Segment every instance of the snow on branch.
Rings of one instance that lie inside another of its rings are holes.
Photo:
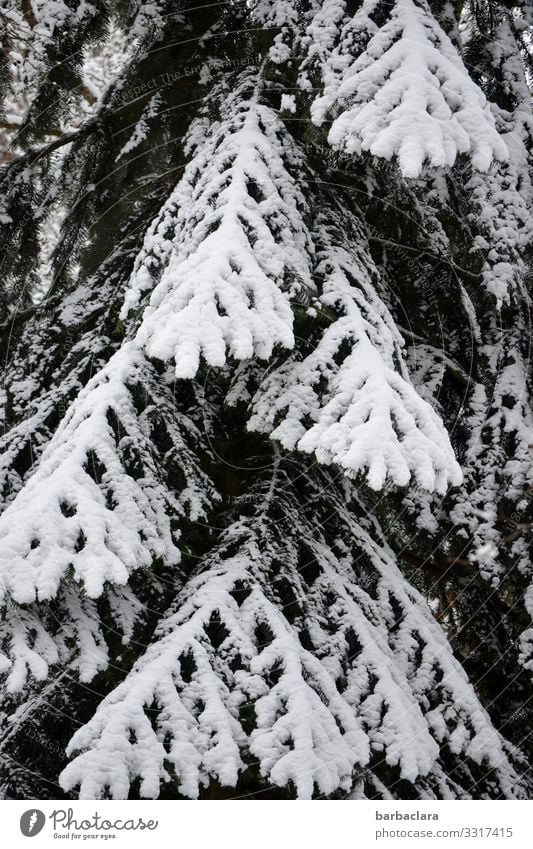
[[[17,602],[25,603],[54,597],[63,576],[71,569],[75,579],[83,584],[89,597],[99,597],[106,581],[120,585],[125,584],[131,571],[150,564],[158,557],[170,564],[178,562],[179,556],[171,529],[171,518],[184,514],[185,506],[163,482],[151,439],[149,408],[141,415],[136,408],[132,387],[145,385],[148,380],[148,368],[141,353],[128,342],[91,381],[74,402],[43,455],[37,469],[0,518],[0,584],[2,595],[9,593]],[[205,475],[195,467],[179,431],[179,420],[172,433],[176,451],[181,451],[186,483],[182,496],[191,502],[187,509],[197,516],[202,512],[204,495],[194,496],[206,484]],[[164,393],[160,387],[160,405]],[[209,489],[203,491],[207,499]]]
[[[126,798],[133,778],[140,776],[142,797],[158,797],[161,783],[169,779],[167,767],[173,766],[181,794],[196,799],[201,785],[213,778],[228,786],[235,786],[240,772],[246,767],[241,754],[249,744],[238,713],[254,702],[258,726],[251,745],[251,753],[260,759],[262,772],[281,787],[292,779],[303,797],[310,797],[315,780],[323,792],[333,792],[340,783],[346,787],[357,756],[367,757],[366,745],[356,719],[342,703],[329,676],[311,654],[303,650],[289,624],[257,585],[240,605],[231,594],[247,576],[247,559],[259,553],[250,549],[192,582],[178,612],[163,623],[160,638],[151,646],[122,685],[109,696],[95,716],[71,741],[69,752],[85,749],[62,774],[62,787],[71,789],[80,783],[80,798],[99,798],[107,787],[113,798]],[[157,724],[155,730],[145,710],[157,704]],[[220,629],[222,641],[214,652],[212,628]],[[258,642],[264,630],[271,642],[265,648]],[[337,726],[342,720],[347,730],[343,735]],[[232,659],[241,669],[230,672]],[[116,755],[109,759],[111,740]]]
[[[52,603],[18,606],[9,598],[5,600],[0,630],[0,670],[8,693],[22,693],[29,685],[48,680],[60,666],[66,668],[82,682],[91,682],[99,672],[107,669],[110,660],[107,638],[111,629],[113,637],[120,636],[122,645],[126,646],[130,643],[135,627],[143,617],[143,606],[129,587],[108,586],[105,600],[110,619],[103,621],[98,603],[84,595],[80,596],[75,584],[62,586]]]
[[[496,73],[496,78],[503,77],[501,88],[514,107],[511,112],[501,108],[496,104],[490,104],[502,138],[509,152],[506,162],[493,164],[488,174],[473,173],[465,187],[472,201],[472,211],[469,216],[469,223],[477,232],[473,248],[483,256],[482,279],[488,291],[494,295],[499,306],[510,302],[510,297],[523,287],[528,268],[527,255],[533,240],[533,223],[531,213],[533,201],[533,188],[530,164],[530,153],[533,136],[533,116],[531,108],[531,93],[525,80],[515,37],[506,19],[498,28],[491,52],[494,65],[502,64]]]
[[[484,347],[491,371],[497,376],[491,393],[481,382],[476,385],[468,405],[470,432],[464,459],[465,485],[455,496],[455,503],[450,513],[455,526],[463,528],[463,536],[469,539],[470,550],[469,559],[476,564],[482,576],[496,584],[506,575],[507,569],[501,555],[501,549],[505,544],[502,531],[501,505],[506,499],[515,505],[516,517],[527,516],[533,477],[531,458],[531,445],[533,429],[533,418],[528,400],[529,383],[528,366],[521,349],[529,331],[529,321],[517,321],[513,332]],[[532,572],[529,541],[520,535],[513,545],[513,562],[526,574]],[[506,453],[506,445],[511,438],[513,442],[513,453],[510,458]]]
[[[314,101],[311,112],[313,121],[320,126],[328,116],[334,118],[328,137],[332,145],[356,154],[366,151],[389,160],[397,155],[401,171],[407,177],[417,177],[425,163],[435,167],[452,166],[459,154],[468,154],[475,169],[487,171],[493,160],[503,161],[508,158],[508,150],[499,135],[484,95],[471,78],[455,47],[433,16],[426,0],[397,0],[386,4],[379,0],[365,0],[352,19],[339,21],[339,3],[335,0],[327,0],[309,28],[310,54],[318,54],[322,61],[320,70],[324,87],[322,95]],[[387,19],[381,23],[385,10]],[[320,51],[321,40],[326,44]]]
[[[350,243],[335,225],[322,224],[320,229],[317,272],[322,281],[321,304],[335,316],[312,351],[300,360],[293,358],[272,370],[254,397],[249,429],[265,431],[289,450],[296,448],[316,455],[319,462],[338,464],[351,476],[364,472],[371,488],[379,490],[388,482],[405,487],[413,477],[425,490],[444,492],[449,485],[459,485],[462,476],[443,424],[430,405],[419,396],[409,379],[401,351],[403,343],[390,314],[375,292],[376,271],[369,256],[361,249],[362,234]]]
[[[74,734],[67,751],[75,757],[59,779],[65,792],[79,786],[80,798],[127,798],[132,782],[139,778],[141,797],[157,798],[164,783],[174,779],[181,794],[194,799],[213,780],[232,788],[251,763],[268,783],[283,787],[293,784],[299,798],[350,790],[357,775],[385,764],[398,770],[399,777],[413,783],[440,774],[440,747],[447,746],[460,771],[468,760],[493,769],[503,795],[512,797],[515,777],[502,743],[422,598],[407,586],[388,551],[373,540],[341,498],[333,499],[342,526],[333,549],[298,511],[298,522],[289,505],[284,527],[265,519],[239,520],[226,531],[217,551],[208,556],[175,604],[175,611],[162,621],[154,641],[123,682],[106,697],[91,720]],[[282,574],[302,611],[302,620],[293,621],[289,609],[281,607],[269,580],[274,565],[283,563]],[[302,521],[305,540],[317,569],[309,585],[302,576],[301,543]],[[365,570],[365,591],[354,578],[354,569]]]
[[[305,200],[288,169],[287,161],[298,164],[290,140],[275,112],[258,102],[249,78],[233,93],[222,92],[221,118],[210,126],[206,119],[196,121],[189,134],[188,147],[194,154],[182,179],[148,233],[132,279],[123,310],[124,319],[138,307],[145,292],[154,287],[153,275],[165,264],[142,318],[136,339],[150,355],[166,361],[175,358],[177,377],[193,378],[202,358],[211,366],[224,366],[228,355],[241,360],[255,356],[266,360],[276,344],[290,349],[294,344],[290,297],[311,284],[309,268],[310,239],[303,218]]]

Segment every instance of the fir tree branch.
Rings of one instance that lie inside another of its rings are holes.
[[[445,366],[450,376],[458,382],[469,389],[473,389],[476,384],[475,380],[466,373],[456,361],[446,354],[440,349],[430,344],[422,337],[414,333],[410,330],[401,326],[397,325],[398,329],[403,336],[414,344],[418,343],[422,344],[432,351],[442,362]]]
[[[8,177],[13,169],[16,169],[27,163],[26,167],[33,165],[42,158],[52,153],[56,150],[79,139],[82,139],[103,126],[103,121],[102,117],[95,117],[89,119],[84,126],[79,129],[68,132],[37,149],[30,149],[24,153],[12,159],[0,175],[0,182]]]
[[[505,536],[501,538],[501,543],[505,545],[509,545],[512,543],[526,532],[531,530],[533,527],[533,522],[524,522],[516,523],[512,523],[514,526],[512,532]]]
[[[410,551],[403,549],[398,556],[413,565],[428,572],[440,580],[448,575],[453,574],[458,575],[462,577],[476,573],[476,565],[463,557],[459,556],[448,556],[438,561],[428,558],[423,558]]]
[[[0,324],[0,332],[8,329],[14,325],[24,321],[36,314],[39,310],[44,309],[60,301],[62,296],[56,295],[54,296],[43,300],[36,304],[14,313],[10,316],[8,320]]]
[[[0,121],[0,129],[6,130],[10,130],[15,131],[20,128],[20,124],[18,123],[7,121]]]
[[[465,269],[446,258],[433,253],[426,250],[420,251],[416,248],[374,236],[369,236],[369,242],[381,244],[390,247],[397,248],[409,254],[414,255],[421,259],[425,257],[438,263],[447,265],[459,277],[466,282],[476,284],[481,284],[483,279],[481,274],[476,274]]]

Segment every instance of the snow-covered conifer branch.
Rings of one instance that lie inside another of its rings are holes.
[[[61,579],[72,569],[74,578],[82,583],[89,597],[99,597],[106,581],[120,585],[126,584],[131,571],[151,564],[154,559],[160,558],[169,563],[178,563],[179,554],[172,528],[173,523],[186,509],[183,498],[188,501],[191,514],[196,517],[202,514],[204,495],[195,496],[194,476],[199,474],[184,442],[180,440],[185,481],[183,492],[175,494],[164,485],[164,471],[158,467],[150,439],[151,431],[149,412],[138,413],[134,393],[141,391],[148,372],[148,365],[143,372],[143,355],[130,343],[124,346],[92,380],[71,407],[68,415],[52,439],[34,474],[0,518],[0,575],[2,594],[9,593],[16,601],[25,603],[55,597]],[[179,427],[172,430],[176,439]]]
[[[123,318],[139,306],[145,293],[154,286],[152,273],[160,277],[144,310],[136,338],[150,356],[175,360],[177,377],[193,378],[203,357],[210,366],[223,366],[229,355],[236,359],[269,358],[275,346],[293,347],[293,316],[289,299],[312,284],[309,265],[310,241],[304,219],[305,199],[289,168],[299,163],[289,138],[275,112],[257,101],[257,80],[247,75],[234,92],[217,92],[222,117],[211,126],[205,118],[194,123],[187,142],[192,157],[178,186],[149,230],[124,303]]]
[[[442,492],[461,481],[461,473],[442,425],[433,409],[419,396],[409,380],[401,349],[403,342],[389,312],[376,293],[375,288],[378,272],[364,248],[364,237],[356,222],[352,224],[352,240],[340,227],[330,223],[336,213],[329,211],[319,225],[316,240],[319,245],[317,273],[322,282],[320,303],[335,314],[335,319],[324,331],[316,346],[299,361],[292,358],[271,371],[254,398],[249,428],[267,431],[287,449],[298,449],[315,454],[319,462],[338,464],[350,475],[365,474],[372,489],[381,489],[388,482],[405,487],[412,478],[425,490]]]
[[[380,0],[365,0],[352,19],[346,18],[335,24],[340,4],[334,0],[330,0],[322,5],[310,27],[311,55],[322,54],[320,73],[323,79],[324,91],[312,104],[311,117],[320,126],[328,116],[334,119],[327,139],[334,145],[355,154],[365,151],[386,159],[397,156],[401,172],[408,177],[417,177],[425,164],[435,167],[452,166],[459,154],[468,154],[475,169],[487,171],[493,160],[504,161],[510,156],[497,131],[485,96],[472,80],[455,47],[433,16],[426,0],[398,0],[386,5],[386,20],[381,22],[385,4]],[[322,39],[327,43],[324,50],[318,50]]]

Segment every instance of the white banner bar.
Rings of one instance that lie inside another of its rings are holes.
[[[336,802],[212,801],[206,804],[185,801],[114,801],[92,802],[38,801],[32,802],[0,801],[1,847],[56,847],[71,844],[118,847],[170,847],[192,849],[351,849],[406,847],[410,849],[496,847],[503,849],[533,849],[533,802],[502,801],[390,802],[350,801]]]

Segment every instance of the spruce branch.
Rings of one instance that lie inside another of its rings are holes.
[[[441,361],[446,368],[449,375],[456,381],[469,389],[473,389],[476,384],[475,380],[469,375],[464,370],[456,360],[442,350],[430,344],[422,337],[407,328],[397,325],[399,331],[405,339],[411,341],[414,345],[418,344],[422,344],[429,350]]]
[[[437,263],[446,265],[463,280],[468,283],[478,285],[482,283],[483,279],[482,275],[474,273],[458,265],[451,260],[445,257],[426,250],[421,251],[417,248],[378,237],[374,236],[369,236],[369,242],[374,243],[381,244],[388,247],[396,248],[409,254],[416,256],[421,260],[425,257]]]
[[[18,312],[14,312],[7,321],[0,324],[0,332],[7,330],[15,325],[25,321],[33,316],[37,313],[50,307],[56,304],[60,301],[62,296],[58,294],[52,297],[44,299],[38,303],[24,309]]]
[[[10,160],[8,165],[0,169],[0,183],[7,179],[13,171],[20,171],[21,168],[28,168],[34,165],[36,162],[68,144],[83,139],[104,126],[104,118],[100,116],[90,118],[80,129],[67,132],[44,145],[38,148],[31,148],[18,156]]]

